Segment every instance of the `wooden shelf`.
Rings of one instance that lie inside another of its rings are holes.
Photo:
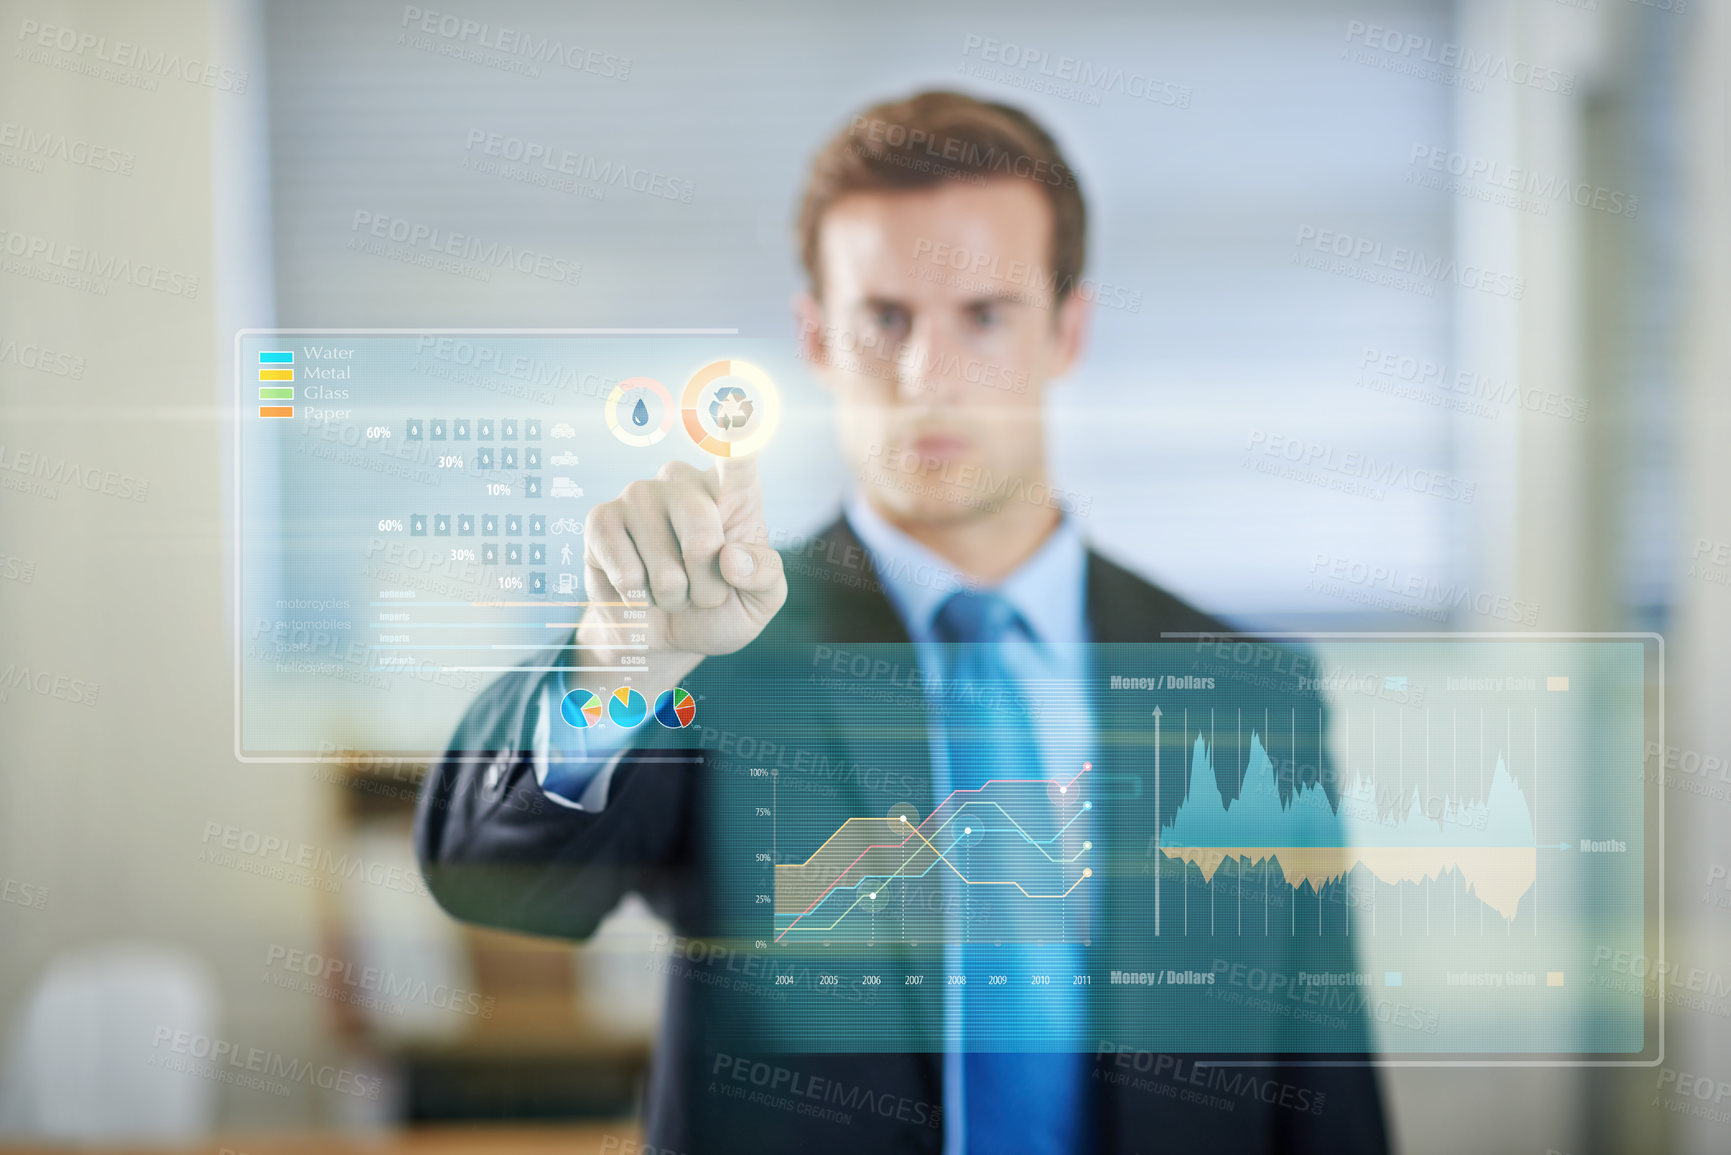
[[[175,1147],[0,1145],[3,1155],[188,1155],[341,1155],[553,1155],[587,1155],[604,1151],[630,1151],[640,1132],[635,1121],[553,1127],[481,1126],[446,1126],[419,1128],[381,1136],[315,1132],[292,1134],[236,1134],[202,1144]]]

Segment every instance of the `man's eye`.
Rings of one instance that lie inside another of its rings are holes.
[[[981,304],[973,307],[973,314],[975,326],[981,329],[994,329],[1000,326],[1004,320],[1003,310],[995,304]]]
[[[896,306],[883,306],[873,310],[872,319],[874,325],[881,330],[893,332],[898,331],[906,324],[906,311]]]

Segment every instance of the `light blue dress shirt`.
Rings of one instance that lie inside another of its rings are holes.
[[[1017,610],[1031,644],[1004,647],[1004,661],[1024,696],[1037,700],[1041,708],[1033,721],[1042,777],[1069,780],[1097,753],[1092,708],[1087,696],[1087,646],[1090,636],[1086,597],[1087,553],[1078,528],[1066,517],[1032,557],[993,589]],[[846,520],[869,554],[877,578],[917,649],[926,687],[942,686],[941,649],[933,634],[934,619],[947,597],[973,583],[939,556],[895,527],[856,495],[845,505]],[[612,777],[631,735],[612,726],[586,730],[567,725],[557,709],[567,686],[561,672],[544,682],[533,746],[537,774],[552,801],[578,810],[597,811],[605,806]],[[953,1045],[944,1056],[945,1155],[963,1155],[966,1149],[961,1052]],[[935,711],[929,738],[935,801],[948,792],[948,744],[942,728],[942,711]],[[959,1043],[960,999],[955,988],[947,988],[946,1038]],[[1083,898],[1076,903],[1077,918],[1091,918],[1092,903]]]

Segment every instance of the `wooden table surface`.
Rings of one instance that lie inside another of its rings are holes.
[[[0,1141],[0,1155],[163,1155],[555,1155],[640,1155],[639,1132],[635,1121],[550,1127],[470,1127],[442,1126],[373,1135],[321,1132],[234,1135],[191,1146],[175,1147],[11,1145]]]

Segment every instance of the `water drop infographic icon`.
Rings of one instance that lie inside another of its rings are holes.
[[[658,381],[647,377],[634,377],[619,382],[612,391],[603,407],[607,428],[617,439],[629,446],[640,448],[651,446],[664,439],[677,420],[675,405],[670,391]]]

